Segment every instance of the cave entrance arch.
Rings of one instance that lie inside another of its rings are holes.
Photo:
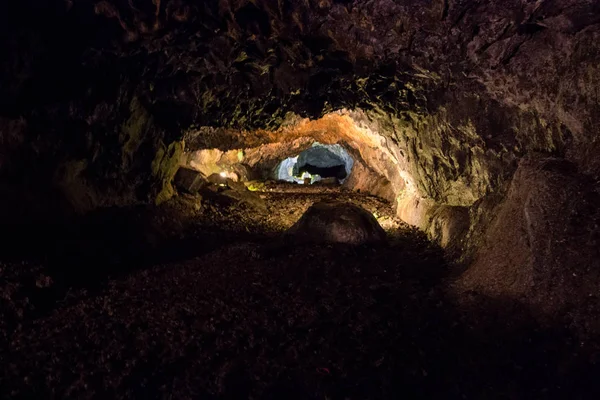
[[[354,161],[350,154],[339,144],[328,145],[315,142],[311,147],[303,151],[295,157],[290,157],[280,162],[275,171],[276,179],[303,184],[310,182],[311,184],[327,178],[331,181],[342,183],[346,180],[351,173]]]

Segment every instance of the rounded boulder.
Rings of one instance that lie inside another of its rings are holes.
[[[351,203],[334,201],[314,203],[296,223],[288,230],[288,234],[292,235],[306,241],[317,242],[342,243],[357,245],[359,244],[380,242],[385,241],[386,233],[371,213],[364,209]]]

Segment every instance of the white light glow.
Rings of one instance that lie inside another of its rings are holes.
[[[224,172],[220,172],[220,176],[225,178],[226,176],[227,178],[227,173],[223,171]]]

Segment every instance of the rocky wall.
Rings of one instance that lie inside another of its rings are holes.
[[[484,231],[482,243],[478,250],[472,266],[462,275],[457,284],[458,289],[480,292],[492,297],[507,297],[531,304],[535,310],[551,315],[569,314],[576,320],[597,321],[599,312],[597,295],[600,289],[600,187],[586,175],[580,173],[574,164],[559,158],[537,157],[522,159],[512,180],[506,196],[494,210],[489,228]],[[598,331],[599,326],[581,326],[577,329]]]
[[[374,132],[367,127],[360,127],[349,111],[343,110],[326,115],[319,120],[309,120],[290,116],[283,127],[274,131],[249,132],[236,130],[220,130],[224,137],[234,136],[236,148],[230,149],[202,149],[194,150],[195,147],[203,147],[200,140],[209,130],[205,129],[190,133],[187,147],[188,155],[188,165],[206,175],[231,170],[239,170],[243,166],[249,171],[255,171],[249,175],[254,179],[271,177],[274,168],[285,158],[296,156],[316,142],[327,144],[340,144],[350,153],[357,164],[345,184],[350,189],[363,191],[378,195],[394,202],[398,190],[392,186],[400,188],[405,184],[399,178],[398,172],[395,166],[397,162],[387,148],[381,145],[386,141],[381,134]],[[354,115],[366,118],[361,111],[355,111]],[[260,145],[252,147],[257,144],[256,137],[261,137]]]
[[[568,255],[571,247],[558,230],[543,224],[567,224],[560,210],[573,206],[565,193],[585,193],[600,180],[600,2],[593,0],[480,0],[365,0],[343,1],[192,0],[136,1],[106,0],[23,0],[0,4],[0,170],[3,213],[18,222],[23,217],[83,213],[97,207],[164,201],[174,193],[170,181],[177,166],[188,162],[183,156],[183,146],[191,152],[217,149],[234,162],[242,149],[244,158],[267,168],[292,145],[298,149],[313,140],[325,143],[343,143],[360,163],[351,185],[394,198],[400,216],[446,246],[477,260],[468,277],[477,289],[496,295],[524,296],[531,286],[527,277],[536,276],[526,243],[533,243],[533,253],[561,258],[539,244],[537,232],[547,231],[556,248]],[[551,172],[523,161],[535,155],[564,161],[577,172]],[[523,239],[528,227],[512,215],[525,215],[525,209],[534,220],[533,239]],[[562,208],[536,206],[537,202],[549,202],[555,190]],[[581,245],[581,260],[591,260],[592,248]],[[502,234],[519,243],[492,245]],[[517,274],[515,287],[494,283],[511,279]],[[544,182],[563,180],[550,191]],[[540,189],[525,195],[527,185],[538,185]],[[263,157],[262,145],[278,157]],[[520,258],[503,257],[516,248]],[[592,202],[585,213],[596,215]]]

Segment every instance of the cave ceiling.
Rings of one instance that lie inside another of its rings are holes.
[[[160,123],[164,124],[221,126],[250,128],[279,126],[288,112],[314,118],[338,108],[378,108],[396,115],[405,111],[431,113],[448,101],[448,94],[480,92],[482,96],[501,97],[506,104],[524,101],[509,93],[508,81],[533,93],[546,87],[551,77],[545,75],[533,77],[520,69],[525,65],[559,69],[561,51],[568,53],[573,45],[569,42],[551,56],[544,53],[533,59],[528,50],[551,39],[561,45],[557,37],[569,38],[591,29],[597,33],[599,2],[568,0],[557,1],[395,0],[346,1],[318,0],[229,0],[213,1],[167,0],[41,1],[29,0],[6,6],[3,45],[16,61],[3,61],[2,104],[16,112],[65,97],[114,96],[119,83],[129,82]]]
[[[146,176],[155,157],[181,138],[196,149],[215,147],[225,150],[266,143],[274,131],[300,118],[317,119],[338,110],[364,112],[366,123],[398,147],[431,197],[463,176],[465,185],[492,187],[514,171],[514,160],[534,151],[557,155],[576,163],[584,172],[600,177],[600,135],[598,89],[600,82],[600,2],[593,0],[360,0],[350,1],[232,0],[210,1],[174,0],[26,0],[0,5],[0,51],[8,56],[0,59],[0,119],[0,125],[11,134],[3,138],[7,156],[5,162],[16,179],[33,164],[50,175],[63,164],[81,163],[88,180],[120,181],[125,188]]]

